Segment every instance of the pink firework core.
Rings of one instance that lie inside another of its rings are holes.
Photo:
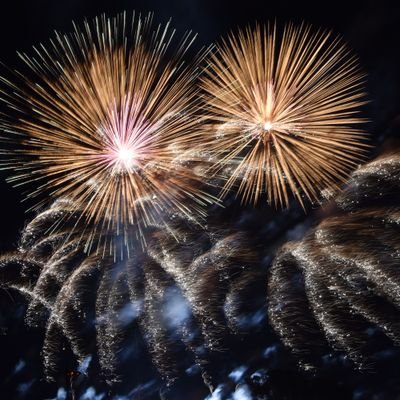
[[[139,117],[135,117],[134,102],[129,102],[119,111],[114,109],[108,122],[99,130],[105,139],[104,150],[102,158],[114,171],[121,172],[128,172],[139,167],[143,162],[145,158],[149,158],[150,152],[150,147],[153,140],[153,130],[149,124]]]
[[[264,130],[269,132],[273,127],[273,125],[271,121],[267,121],[263,124],[263,128]]]
[[[121,170],[127,170],[127,171],[131,170],[134,166],[137,160],[137,155],[134,147],[127,145],[122,145],[118,148],[111,151],[109,162]]]

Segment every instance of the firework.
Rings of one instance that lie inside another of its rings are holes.
[[[185,374],[185,370],[194,363],[201,371],[205,382],[210,385],[212,381],[206,366],[215,353],[222,351],[224,339],[244,330],[241,322],[246,314],[253,312],[250,297],[243,294],[255,291],[265,279],[265,272],[256,267],[257,256],[244,233],[228,234],[222,231],[212,234],[187,219],[183,214],[168,221],[169,231],[159,225],[149,226],[147,247],[118,261],[111,256],[87,255],[82,237],[85,230],[81,222],[76,228],[75,220],[80,218],[69,201],[59,200],[47,210],[37,215],[23,231],[18,251],[0,259],[0,286],[25,294],[29,301],[26,319],[29,325],[45,327],[43,350],[45,373],[50,380],[62,372],[62,362],[71,351],[79,364],[95,354],[108,383],[112,384],[128,370],[124,356],[134,346],[136,357],[146,360],[146,348],[161,375],[168,383]],[[74,211],[74,218],[64,218],[68,222],[56,231],[50,229],[57,220]],[[92,240],[102,240],[104,233],[98,233]]]
[[[336,215],[326,218],[302,241],[287,244],[278,255],[273,266],[269,283],[269,320],[285,343],[300,359],[304,367],[315,366],[315,358],[331,347],[346,352],[359,368],[369,367],[372,357],[367,345],[371,340],[371,333],[380,330],[398,346],[400,342],[399,308],[400,304],[400,277],[398,268],[400,245],[398,232],[400,211],[398,202],[400,170],[400,156],[396,153],[384,156],[363,166],[354,173],[346,190],[337,200],[340,210]]]
[[[223,175],[226,181],[222,191],[222,197],[234,186],[238,186],[238,191],[243,203],[257,203],[264,192],[268,202],[280,206],[288,205],[290,191],[304,207],[304,198],[314,201],[318,199],[320,189],[336,188],[346,180],[348,172],[357,165],[365,150],[365,134],[355,126],[365,121],[358,115],[359,107],[364,103],[362,89],[362,75],[359,70],[357,59],[351,55],[342,41],[329,33],[320,31],[313,33],[313,29],[305,25],[298,27],[288,24],[280,35],[275,25],[259,26],[239,32],[236,36],[232,34],[217,47],[217,51],[210,56],[202,83],[205,94],[206,110],[205,129],[208,136],[207,149],[219,161],[213,170]]]
[[[190,33],[184,36],[177,48],[172,46],[174,32],[169,25],[153,27],[152,15],[128,17],[124,14],[109,19],[104,16],[75,29],[72,34],[65,35],[57,34],[49,46],[36,47],[34,56],[20,55],[34,77],[19,76],[18,84],[3,78],[5,85],[3,92],[4,101],[18,114],[18,122],[3,120],[3,128],[11,134],[5,139],[18,142],[19,147],[12,157],[6,150],[7,160],[3,165],[15,174],[10,180],[16,184],[27,183],[35,189],[28,196],[47,195],[46,199],[38,202],[37,208],[46,203],[48,195],[55,199],[67,197],[94,231],[114,232],[126,244],[131,239],[126,234],[129,225],[136,225],[139,237],[144,241],[142,233],[145,227],[164,220],[165,213],[181,212],[194,219],[205,216],[204,206],[210,203],[211,197],[202,191],[204,180],[192,149],[198,140],[194,111],[197,92],[194,82],[196,75],[195,68],[184,67],[183,58],[195,37]],[[118,241],[114,240],[110,247],[115,247]],[[173,58],[168,57],[168,53],[175,53]],[[88,237],[89,248],[92,236]]]

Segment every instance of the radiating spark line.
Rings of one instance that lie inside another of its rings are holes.
[[[330,33],[319,31],[314,34],[311,27],[304,25],[298,27],[288,24],[280,35],[275,24],[239,31],[236,36],[232,34],[219,45],[216,52],[210,56],[202,83],[205,94],[206,123],[204,128],[209,138],[206,142],[207,150],[218,160],[214,172],[225,176],[225,184],[221,193],[223,198],[235,185],[243,203],[256,204],[264,192],[268,202],[280,206],[288,206],[290,191],[304,208],[306,198],[312,201],[318,200],[320,191],[325,188],[338,188],[346,179],[349,171],[355,167],[365,154],[366,148],[364,132],[354,126],[366,121],[359,116],[359,108],[365,103],[362,87],[363,76],[360,72],[357,60],[340,40]]]
[[[20,55],[35,76],[33,80],[20,74],[20,86],[4,78],[3,100],[20,116],[17,122],[5,118],[1,125],[9,134],[5,140],[17,141],[20,147],[10,158],[10,151],[2,151],[8,156],[2,166],[13,170],[14,176],[9,180],[16,184],[27,183],[34,188],[27,197],[49,195],[54,198],[68,198],[77,210],[84,210],[82,215],[93,231],[113,232],[127,244],[130,240],[126,233],[131,225],[137,225],[141,237],[146,227],[165,219],[165,213],[181,212],[194,219],[205,217],[205,206],[215,200],[204,189],[204,176],[193,173],[193,167],[199,160],[192,150],[201,138],[194,115],[198,90],[195,85],[196,69],[184,65],[183,58],[195,36],[190,33],[184,37],[176,50],[172,48],[174,31],[169,24],[153,28],[152,15],[128,17],[123,13],[114,18],[96,18],[93,23],[85,22],[82,28],[74,24],[74,33],[63,35],[58,33],[48,46],[41,45],[34,48],[34,56]],[[39,208],[49,200],[40,200],[34,208]],[[175,56],[169,59],[167,52],[175,50]],[[94,233],[88,238],[88,249],[92,240]],[[116,238],[110,247],[116,247]]]

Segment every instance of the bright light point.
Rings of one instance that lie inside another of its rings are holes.
[[[122,147],[118,150],[117,154],[118,162],[120,166],[126,168],[124,169],[129,169],[133,166],[135,157],[135,153],[134,152],[131,148],[126,147]]]
[[[263,129],[266,131],[270,131],[272,128],[272,123],[270,121],[266,121],[263,126]]]

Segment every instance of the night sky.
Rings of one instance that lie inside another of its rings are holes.
[[[363,111],[370,122],[366,127],[371,136],[370,158],[396,146],[400,127],[400,5],[395,1],[329,1],[325,2],[285,1],[172,0],[91,1],[85,0],[51,1],[2,1],[0,17],[0,62],[9,68],[24,71],[24,66],[15,52],[30,52],[31,46],[48,40],[55,31],[70,32],[72,20],[77,22],[105,13],[110,16],[124,10],[153,11],[157,22],[164,23],[170,19],[180,34],[191,29],[199,35],[193,47],[198,50],[211,44],[232,30],[259,21],[276,20],[280,23],[291,21],[298,23],[302,21],[339,33],[359,57],[361,66],[367,75],[366,91],[370,102]],[[337,360],[331,362],[324,372],[315,376],[304,375],[297,371],[285,350],[267,326],[265,334],[255,333],[250,340],[243,339],[242,349],[236,349],[237,359],[253,363],[252,370],[265,370],[257,355],[258,349],[270,349],[268,354],[271,369],[268,373],[269,384],[258,391],[260,399],[334,399],[370,400],[400,399],[400,375],[393,373],[400,363],[400,356],[384,365],[381,370],[361,374],[349,372],[351,368]],[[57,396],[60,387],[67,387],[68,378],[62,376],[58,382],[49,384],[40,375],[40,353],[41,331],[25,329],[23,321],[24,303],[21,297],[3,290],[0,297],[0,399],[63,399],[62,394]],[[289,214],[271,210],[265,205],[253,210],[249,207],[242,209],[239,202],[231,204],[224,212],[230,222],[258,235],[263,235],[263,222],[274,220],[278,226],[269,239],[269,248],[262,250],[266,258],[272,259],[274,250],[288,238],[297,238],[321,216],[317,209],[310,209],[306,217],[298,208]],[[0,250],[4,253],[16,248],[21,228],[34,215],[24,213],[33,203],[23,202],[23,190],[12,187],[5,179],[11,173],[0,171],[0,206]],[[98,375],[78,382],[77,399],[102,399],[92,393],[106,393],[103,398],[130,399],[158,399],[157,384],[136,392],[126,384],[110,392]],[[196,389],[197,380],[185,382],[167,398],[187,400],[205,398],[208,392],[202,388]],[[240,363],[230,363],[228,355],[221,355],[221,359],[215,361],[215,369],[220,371],[220,382],[228,381],[229,371],[236,371],[237,376],[241,375]],[[237,391],[234,400],[249,400]],[[230,384],[234,392],[236,381],[230,377]],[[1,112],[8,112],[2,104]],[[299,223],[302,229],[296,231]]]

